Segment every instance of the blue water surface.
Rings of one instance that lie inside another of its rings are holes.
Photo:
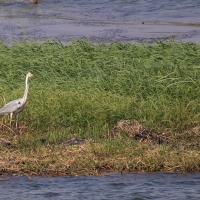
[[[175,200],[179,199],[183,200],[187,199],[194,200],[200,200],[200,173],[149,173],[127,174],[113,174],[97,176],[73,176],[51,177],[44,177],[36,176],[29,178],[26,176],[15,176],[7,177],[7,180],[0,181],[1,200],[6,200],[10,199],[14,200],[23,199],[35,199],[39,200],[54,199],[66,199],[75,200],[86,199],[93,200],[97,199],[100,200],[110,199],[145,200],[150,199],[169,200]]]

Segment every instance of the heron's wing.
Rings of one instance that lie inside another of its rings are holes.
[[[0,109],[0,115],[6,115],[12,113],[16,113],[20,112],[23,108],[24,107],[22,99],[16,99],[18,100],[14,100],[6,104],[1,108]]]

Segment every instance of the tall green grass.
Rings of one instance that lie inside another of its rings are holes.
[[[75,134],[82,137],[101,137],[120,120],[135,119],[143,123],[145,127],[152,128],[158,130],[167,130],[172,133],[181,131],[190,126],[198,125],[200,121],[200,45],[192,43],[181,43],[159,42],[152,45],[148,44],[125,44],[121,43],[101,44],[95,45],[88,41],[83,40],[75,41],[71,44],[66,46],[59,42],[49,40],[41,44],[34,42],[22,42],[12,46],[7,46],[2,43],[0,45],[0,106],[9,101],[23,96],[25,75],[29,71],[34,74],[33,78],[29,79],[29,87],[28,101],[25,109],[20,115],[20,121],[24,121],[28,128],[27,132],[31,133],[33,138],[36,134],[46,135],[49,141],[58,141],[66,138],[71,134]]]

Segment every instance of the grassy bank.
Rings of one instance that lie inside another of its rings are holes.
[[[159,42],[152,45],[146,44],[126,44],[114,43],[107,45],[103,44],[95,45],[87,41],[75,41],[71,45],[65,46],[58,42],[52,41],[46,41],[43,45],[32,42],[20,43],[10,47],[0,43],[0,106],[11,100],[19,98],[23,96],[25,74],[30,71],[35,76],[29,80],[29,88],[28,101],[25,109],[19,116],[20,121],[18,130],[8,128],[8,120],[6,116],[0,118],[0,140],[1,144],[0,169],[2,173],[10,172],[21,173],[96,173],[107,170],[118,171],[124,170],[131,171],[200,171],[200,160],[199,156],[200,142],[199,124],[200,120],[200,89],[200,46],[193,43],[181,43]],[[65,142],[74,137],[87,139],[84,145],[65,145]],[[137,120],[144,127],[135,131],[136,127],[134,123],[120,126],[119,122],[125,122],[133,119]]]

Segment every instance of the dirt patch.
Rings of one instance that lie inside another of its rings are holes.
[[[170,135],[163,132],[158,132],[154,130],[151,130],[144,128],[144,126],[136,120],[125,120],[117,123],[117,124],[113,129],[112,131],[115,136],[121,137],[125,136],[129,137],[133,139],[142,141],[149,140],[156,143],[161,144],[164,142],[169,142],[171,139]]]
[[[168,133],[160,132],[150,129],[146,129],[143,125],[136,120],[125,120],[117,123],[117,124],[113,129],[111,132],[114,136],[121,137],[126,136],[136,140],[144,141],[149,140],[150,142],[159,144],[173,142],[177,141],[179,142],[183,140],[187,140],[190,145],[196,145],[200,150],[200,126],[197,126],[193,128],[188,129],[181,133],[174,133],[173,135]],[[193,141],[195,137],[195,144]]]

